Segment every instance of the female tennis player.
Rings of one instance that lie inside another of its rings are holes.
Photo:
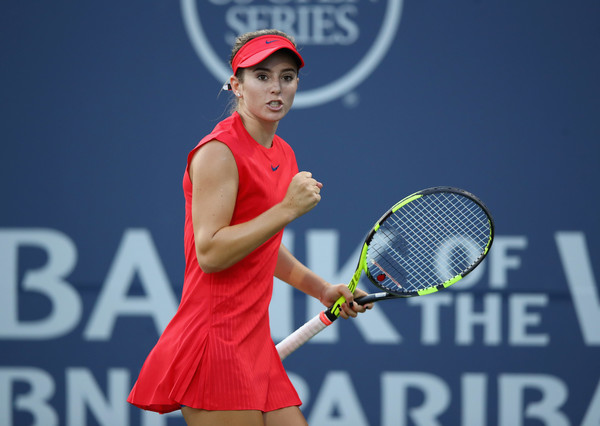
[[[274,276],[330,306],[341,296],[347,298],[340,315],[344,318],[353,317],[366,309],[353,302],[353,295],[344,284],[332,285],[301,264],[281,242],[284,227],[316,206],[321,198],[322,184],[306,171],[299,172],[293,149],[275,133],[279,122],[290,111],[298,86],[298,73],[304,62],[291,37],[277,30],[262,30],[237,37],[230,61],[233,72],[228,84],[236,99],[236,110],[224,120],[189,153],[183,184],[186,202],[185,243],[186,266],[182,299],[176,314],[145,361],[128,401],[141,408],[164,413],[180,409],[188,425],[252,425],[283,426],[307,425],[299,407],[301,402],[283,367],[270,335],[268,307],[271,298]],[[366,294],[357,289],[356,296]]]

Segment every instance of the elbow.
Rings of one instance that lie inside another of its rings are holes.
[[[202,271],[206,273],[214,273],[222,271],[229,266],[214,256],[212,256],[208,253],[203,253],[196,249],[196,256],[198,264]]]
[[[222,271],[224,269],[214,262],[212,262],[204,257],[198,256],[197,254],[197,261],[199,266],[202,270],[203,272],[208,273],[214,273]]]
[[[216,273],[221,271],[225,269],[226,268],[221,268],[217,266],[212,266],[208,264],[204,263],[201,263],[199,260],[199,265],[203,272],[208,273]]]
[[[223,269],[219,263],[218,256],[216,256],[215,246],[208,241],[206,241],[196,236],[201,234],[196,232],[195,244],[195,248],[196,260],[198,265],[204,273],[213,273],[221,271]]]
[[[231,245],[227,245],[215,238],[200,238],[196,237],[195,244],[196,259],[200,268],[206,273],[213,273],[220,272],[230,267],[236,262],[235,257],[233,254]],[[198,231],[196,234],[201,235]]]

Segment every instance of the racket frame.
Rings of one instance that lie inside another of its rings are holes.
[[[379,301],[400,298],[406,298],[425,295],[440,291],[456,283],[466,276],[478,266],[488,254],[494,240],[494,223],[490,212],[483,202],[470,192],[458,188],[447,186],[437,186],[418,191],[400,200],[384,213],[368,233],[363,243],[357,267],[348,285],[348,289],[354,294],[363,271],[372,284],[385,291],[354,299],[357,304],[362,305]],[[409,292],[395,293],[386,288],[382,287],[369,271],[367,260],[367,255],[369,244],[381,226],[390,216],[407,204],[425,196],[443,192],[450,192],[468,198],[479,206],[487,216],[490,232],[486,246],[480,256],[464,271],[440,284],[420,290]],[[342,295],[333,305],[314,317],[277,345],[277,349],[282,360],[315,335],[331,324],[339,317],[342,305],[347,301]]]
[[[487,255],[492,245],[494,237],[494,223],[490,212],[486,205],[477,197],[473,194],[465,190],[448,186],[436,186],[419,191],[408,196],[398,202],[382,215],[365,239],[365,247],[359,261],[363,264],[361,266],[369,280],[377,287],[383,290],[387,295],[383,297],[383,293],[375,293],[377,297],[372,294],[366,302],[363,297],[356,299],[356,302],[362,305],[366,303],[396,298],[405,298],[430,294],[447,288],[465,277],[479,265]],[[383,223],[394,213],[407,204],[425,196],[442,192],[453,193],[469,199],[479,206],[487,217],[490,230],[490,234],[486,245],[479,258],[464,271],[457,275],[437,285],[428,287],[424,289],[411,292],[394,292],[387,288],[382,287],[376,279],[370,273],[366,259],[366,248],[375,234]]]

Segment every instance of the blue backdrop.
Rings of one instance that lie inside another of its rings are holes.
[[[81,2],[4,2],[1,8],[0,205],[0,425],[178,425],[182,417],[145,414],[124,402],[141,364],[175,310],[182,289],[184,203],[181,186],[187,152],[227,114],[229,94],[218,90],[228,76],[226,61],[233,36],[260,27],[277,27],[295,34],[305,59],[296,106],[279,126],[279,134],[295,148],[301,170],[310,170],[324,185],[322,203],[287,229],[284,240],[299,259],[333,282],[346,282],[354,270],[358,246],[373,221],[392,203],[414,191],[436,185],[460,186],[482,197],[494,215],[498,234],[489,258],[471,277],[450,290],[429,297],[382,303],[358,320],[340,322],[284,361],[304,402],[303,409],[310,425],[456,425],[467,426],[600,425],[599,179],[600,103],[600,2],[456,0],[451,2],[384,0],[150,0]],[[277,281],[271,313],[273,339],[279,341],[319,310],[319,305]]]

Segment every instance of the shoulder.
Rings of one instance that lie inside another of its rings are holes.
[[[189,160],[189,174],[192,182],[196,176],[202,176],[205,178],[210,177],[216,179],[223,179],[229,176],[237,176],[237,167],[233,153],[227,145],[219,140],[214,139],[204,143],[195,150]]]
[[[238,117],[235,116],[238,114],[234,114],[229,117],[219,122],[211,132],[199,141],[197,145],[188,153],[187,161],[188,167],[189,167],[197,152],[203,147],[214,142],[220,142],[220,144],[230,146],[235,137],[235,132],[234,128]]]
[[[228,162],[234,159],[233,153],[228,145],[222,141],[216,139],[212,139],[198,146],[192,151],[190,159],[190,166],[195,163],[207,161],[218,163]]]
[[[202,152],[203,156],[207,156],[217,161],[223,157],[227,158],[231,157],[233,158],[231,149],[228,144],[220,140],[216,139],[213,139],[208,141],[197,147],[192,158],[192,162],[195,157],[198,157],[198,153]]]

